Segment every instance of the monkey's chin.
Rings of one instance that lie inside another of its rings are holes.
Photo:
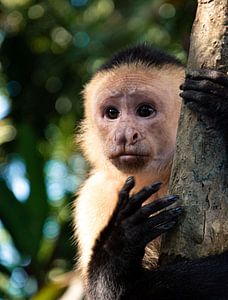
[[[120,155],[122,156],[116,157],[111,159],[112,164],[119,170],[122,172],[129,174],[133,174],[138,172],[142,170],[147,164],[149,160],[149,157],[147,156],[126,155]]]

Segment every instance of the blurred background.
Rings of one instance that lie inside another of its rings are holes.
[[[66,288],[74,265],[76,250],[72,236],[71,208],[75,192],[85,177],[89,167],[83,159],[74,141],[74,135],[83,113],[82,108],[81,90],[94,71],[115,51],[127,45],[144,41],[148,41],[186,61],[189,42],[189,35],[195,12],[195,1],[165,0],[45,0],[1,0],[0,5],[0,300],[6,299],[15,300],[34,299],[51,300],[58,299]]]

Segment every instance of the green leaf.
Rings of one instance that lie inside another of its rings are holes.
[[[7,187],[5,182],[1,180],[0,183],[0,194],[1,192],[0,201],[0,218],[3,223],[5,227],[9,232],[17,249],[24,254],[29,254],[32,247],[33,247],[29,228],[27,224],[28,216],[24,206],[22,203],[19,203],[11,191]]]
[[[33,257],[37,255],[42,238],[43,232],[43,226],[49,212],[49,206],[45,187],[44,178],[44,162],[37,148],[37,142],[38,138],[36,137],[34,132],[31,127],[27,124],[21,124],[18,130],[18,142],[17,153],[23,158],[26,165],[27,172],[30,183],[30,195],[28,201],[24,204],[27,212],[27,227],[29,227],[30,235],[34,246],[30,249],[30,253]]]

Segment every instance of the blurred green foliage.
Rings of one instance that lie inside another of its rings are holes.
[[[37,299],[57,299],[62,292],[64,284],[57,284],[55,278],[73,269],[76,248],[73,243],[71,220],[71,206],[74,193],[84,178],[88,168],[73,141],[75,128],[82,116],[82,105],[80,93],[84,84],[100,64],[116,50],[127,45],[144,41],[148,41],[170,52],[185,62],[191,25],[194,17],[195,1],[167,0],[70,0],[1,0],[0,5],[0,63],[0,227],[0,299],[28,299],[35,295]]]

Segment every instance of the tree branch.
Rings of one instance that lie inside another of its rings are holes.
[[[183,106],[181,114],[177,140],[177,146],[170,184],[170,194],[180,194],[186,210],[186,215],[183,221],[175,232],[167,235],[163,241],[163,261],[169,261],[178,256],[192,258],[223,252],[228,246],[228,191],[225,143],[219,132],[208,126],[194,113],[189,110],[186,106]],[[211,68],[226,72],[228,71],[228,0],[199,0],[195,21],[193,25],[188,65],[188,70],[207,68]]]

